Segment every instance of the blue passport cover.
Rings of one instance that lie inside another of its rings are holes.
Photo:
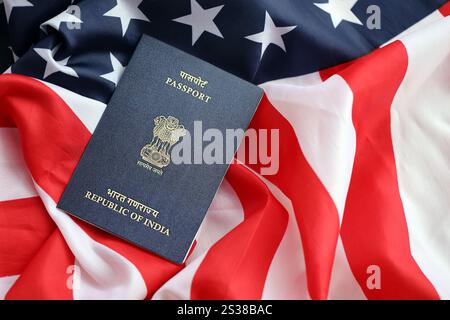
[[[210,164],[194,164],[194,155],[188,155],[192,163],[173,163],[172,159],[175,146],[189,137],[197,150],[204,148],[212,142],[205,141],[198,143],[198,137],[194,137],[194,121],[200,121],[203,129],[215,128],[221,131],[224,137],[227,129],[246,129],[262,97],[261,89],[218,68],[151,37],[144,35],[138,45],[122,78],[117,87],[58,204],[59,208],[104,230],[179,264],[184,262],[196,234],[228,167],[227,162]],[[238,145],[238,140],[233,149],[233,155]]]

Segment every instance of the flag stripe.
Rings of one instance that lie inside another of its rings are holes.
[[[227,179],[236,192],[242,204],[244,211],[244,221],[215,244],[208,252],[197,270],[192,283],[191,294],[191,299],[261,299],[266,276],[274,254],[282,238],[286,228],[288,216],[285,210],[273,196],[262,181],[242,165],[232,164],[227,173]]]
[[[249,127],[255,129],[279,130],[279,138],[281,142],[279,146],[279,170],[276,175],[267,176],[268,180],[275,184],[283,193],[291,199],[294,209],[302,241],[304,251],[309,293],[312,299],[326,299],[327,297],[339,228],[339,218],[336,206],[326,189],[311,167],[303,154],[295,133],[291,125],[273,106],[267,97],[264,97]],[[249,167],[258,173],[265,166],[260,163],[255,164],[247,163]],[[272,149],[269,142],[268,150]]]
[[[47,209],[51,212],[63,191],[90,136],[89,132],[73,112],[57,94],[40,82],[29,78],[15,75],[2,75],[0,79],[0,94],[8,102],[1,111],[16,122],[22,138],[22,148],[33,178],[36,182],[51,199],[48,203]],[[104,242],[117,252],[121,252],[133,261],[134,265],[138,266],[145,277],[150,289],[147,294],[149,295],[180,269],[180,267],[135,247],[101,231],[80,223],[87,234],[100,242]],[[70,246],[76,246],[80,239],[67,237]],[[58,225],[59,228],[66,231],[65,237],[71,232],[71,227]],[[48,144],[46,140],[49,135],[54,137],[53,143]],[[28,95],[22,95],[25,87]],[[46,122],[45,128],[39,125]],[[84,260],[77,256],[77,261]],[[24,280],[19,283],[24,286]],[[83,254],[82,250],[78,253]]]
[[[339,73],[348,83],[354,93],[353,117],[357,138],[356,152],[353,172],[349,189],[341,232],[344,245],[352,270],[368,298],[375,299],[427,299],[438,298],[436,291],[415,262],[411,254],[408,233],[404,211],[399,191],[391,134],[390,116],[392,100],[405,75],[408,62],[407,52],[401,42],[396,42],[365,57]],[[373,290],[366,285],[368,268],[373,265],[378,266],[381,271],[381,288]]]
[[[0,239],[0,277],[20,274],[41,246],[54,230],[55,226],[53,222],[49,217],[39,197],[26,198],[0,202]]]
[[[36,196],[36,192],[34,188],[33,183],[29,176],[25,162],[21,151],[18,130],[15,128],[0,128],[0,201],[4,201],[9,200],[25,198]]]
[[[243,209],[240,201],[235,192],[225,178],[209,209],[196,237],[196,245],[192,253],[186,260],[186,267],[184,268],[162,286],[151,299],[182,299],[187,300],[191,298],[191,291],[192,281],[197,270],[207,253],[214,244],[243,221],[244,217]]]
[[[6,300],[39,299],[60,299],[69,300],[73,299],[72,288],[73,281],[72,277],[72,273],[75,260],[64,239],[59,230],[55,230],[52,234],[46,241],[37,253],[30,261],[25,269],[6,295]]]
[[[124,299],[144,299],[147,294],[146,286],[141,274],[134,264],[118,253],[114,250],[97,241],[88,235],[72,218],[62,211],[56,208],[54,200],[38,186],[37,187],[39,194],[50,215],[57,225],[75,259],[73,265],[80,267],[74,274],[76,280],[78,281],[74,287],[73,294],[73,298],[80,299],[116,299],[120,297]],[[88,280],[84,283],[79,283],[79,280]]]
[[[147,290],[146,298],[150,298],[161,286],[184,267],[183,265],[177,265],[162,258],[111,235],[84,223],[78,221],[84,232],[98,243],[102,244],[111,249],[121,256],[125,258],[133,264],[141,274],[146,284]]]
[[[289,215],[289,219],[287,228],[282,240],[273,258],[265,283],[262,299],[290,299],[310,299],[309,293],[307,287],[306,269],[301,238],[292,203],[288,197],[277,187],[265,178],[260,176],[277,200],[282,204]]]
[[[12,276],[0,277],[0,300],[4,300],[7,293],[14,284],[18,278],[19,276],[17,275]]]
[[[407,49],[409,62],[405,78],[396,94],[392,107],[392,132],[400,192],[404,207],[413,256],[424,273],[436,289],[442,299],[450,299],[450,257],[448,253],[450,246],[450,217],[447,212],[450,207],[450,172],[449,168],[450,158],[450,84],[448,75],[450,74],[450,42],[448,41],[450,32],[450,18],[446,18],[435,24],[421,30],[401,41]],[[439,42],[439,50],[428,50]]]
[[[352,169],[356,141],[351,112],[352,112],[353,93],[346,82],[339,75],[325,82],[321,78],[321,73],[303,76],[269,82],[262,85],[274,106],[290,124],[294,130],[295,134],[305,158],[327,190],[336,206],[338,215],[341,220]],[[351,271],[343,249],[337,246],[330,285],[334,291],[329,293],[336,298],[350,296],[354,298],[364,299],[365,297]],[[343,291],[338,289],[335,285],[345,283],[348,290]],[[300,277],[296,277],[297,281],[290,281],[286,288],[299,281]],[[296,184],[292,180],[290,184]],[[299,272],[303,269],[299,268]]]
[[[90,137],[90,133],[56,93],[38,81],[23,76],[11,75],[0,75],[0,95],[4,103],[2,107],[2,113],[15,123],[20,133],[22,147],[27,165],[35,181],[44,188],[53,199],[58,200],[68,181]],[[53,143],[47,143],[50,136]]]
[[[448,2],[442,6],[439,10],[440,12],[444,17],[449,16],[450,16],[450,2]]]

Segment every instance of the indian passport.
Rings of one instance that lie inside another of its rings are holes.
[[[139,43],[58,204],[58,208],[106,231],[178,264],[184,262],[199,228],[242,138],[242,134],[247,127],[262,97],[261,89],[210,64],[149,36],[144,35]]]

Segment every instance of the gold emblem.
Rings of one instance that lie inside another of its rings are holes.
[[[170,150],[180,139],[182,137],[186,135],[186,130],[183,125],[180,124],[178,119],[172,116],[164,117],[166,116],[159,116],[154,119],[155,126],[153,130],[153,137],[150,144],[146,144],[141,150],[140,154],[143,160],[159,168],[163,168],[170,164],[171,160],[170,155]]]

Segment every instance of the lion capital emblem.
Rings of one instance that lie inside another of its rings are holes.
[[[170,151],[173,145],[175,145],[180,139],[182,137],[186,135],[186,130],[183,125],[180,124],[178,119],[172,116],[164,117],[166,116],[159,116],[154,119],[153,137],[150,144],[146,144],[141,150],[140,154],[143,160],[159,168],[163,168],[170,164],[171,160],[170,155]]]

